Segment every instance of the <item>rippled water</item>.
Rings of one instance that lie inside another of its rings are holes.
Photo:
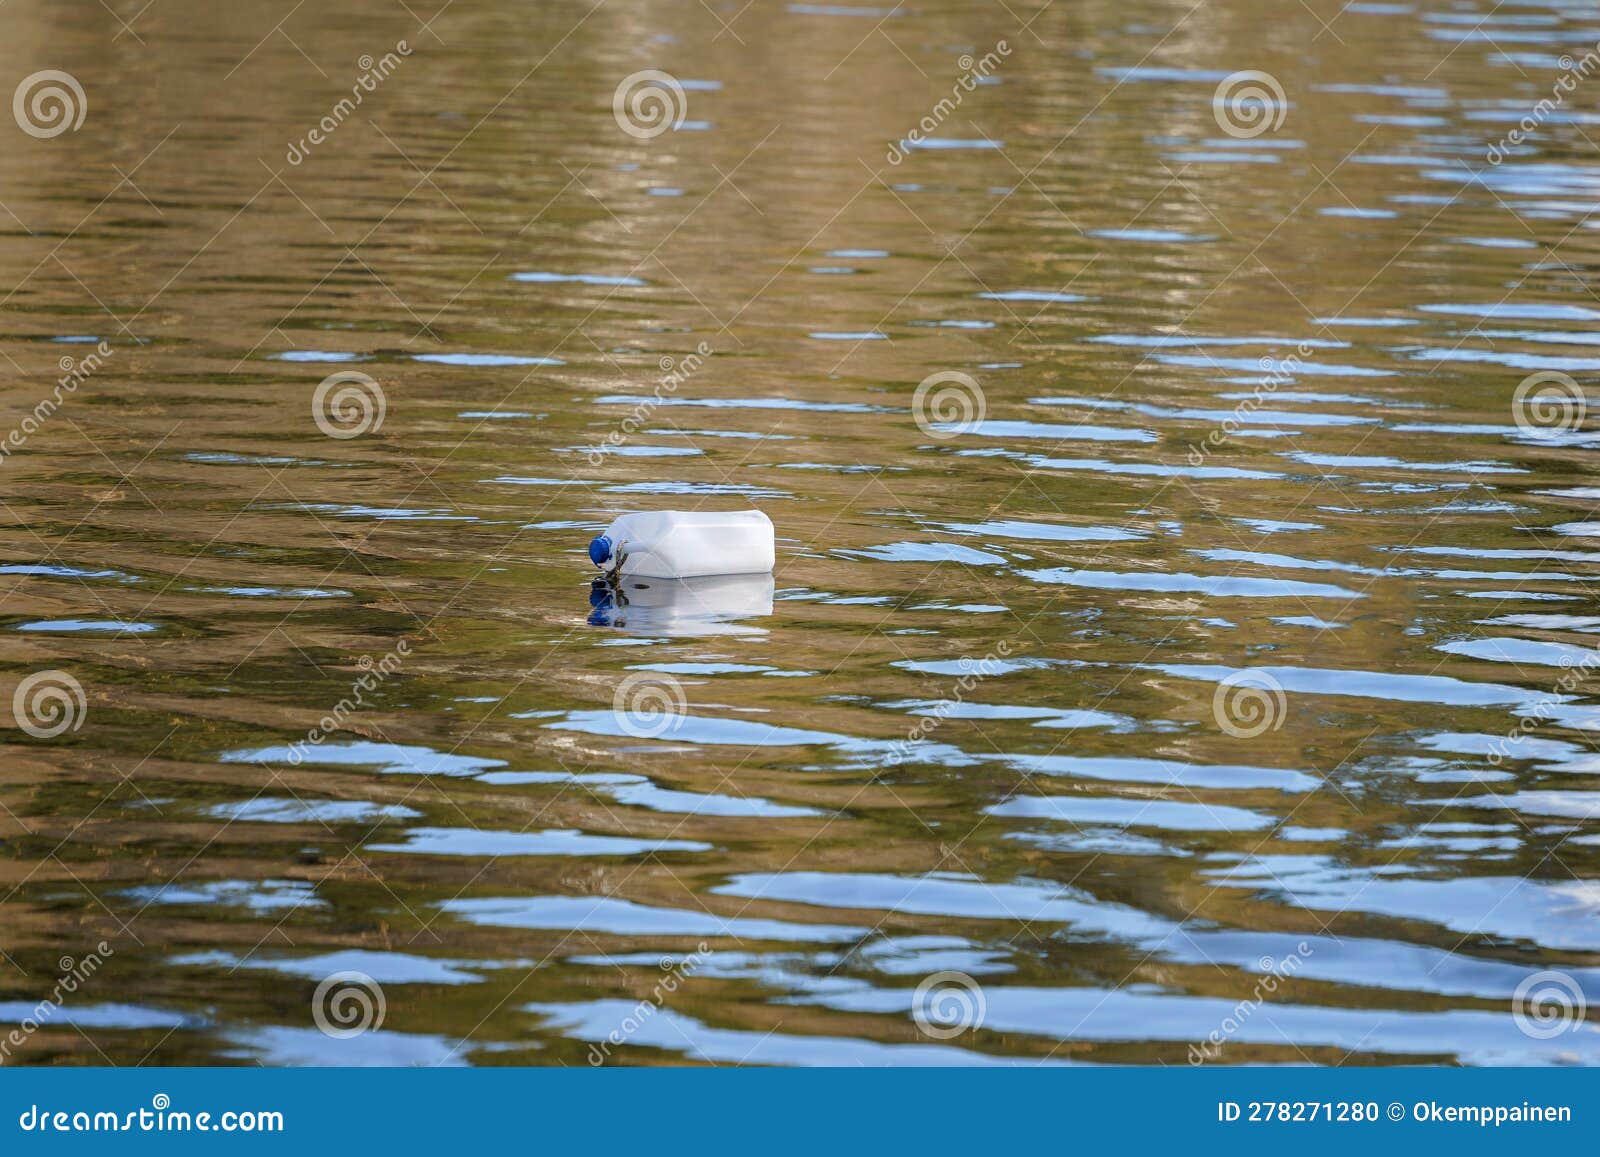
[[[1597,370],[1595,98],[1583,79],[1514,144],[1504,139],[1600,40],[1600,15],[1581,4],[1070,4],[493,4],[228,10],[187,0],[67,8],[17,0],[0,12],[5,83],[60,69],[82,84],[84,123],[55,137],[7,131],[0,173],[4,264],[3,689],[18,688],[0,776],[0,1019],[25,1031],[11,1063],[157,1063],[1593,1063],[1597,1022],[1559,1014],[1600,989],[1595,442],[1572,391]],[[775,580],[591,589],[586,540],[622,510],[752,506],[779,527]],[[681,81],[680,125],[652,137],[622,131],[612,94],[647,68]],[[1241,69],[1268,73],[1268,108],[1213,103]],[[96,970],[31,1030],[39,1002],[91,960]],[[85,377],[37,419],[70,357]]]

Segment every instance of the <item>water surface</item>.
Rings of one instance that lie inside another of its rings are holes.
[[[1513,996],[1541,970],[1600,1000],[1595,423],[1533,420],[1513,399],[1531,373],[1593,379],[1599,166],[1583,89],[1492,165],[1490,151],[1600,37],[1600,16],[1579,4],[1529,3],[1513,27],[1486,1],[1318,8],[1250,3],[787,5],[596,3],[304,6],[283,14],[166,0],[141,12],[12,0],[0,13],[5,77],[65,69],[86,92],[85,123],[54,138],[7,131],[0,171],[0,349],[7,430],[0,557],[0,692],[51,672],[70,725],[7,730],[0,770],[0,1028],[19,1026],[87,954],[104,963],[8,1060],[64,1064],[1185,1063],[1219,1033],[1218,1063],[1595,1063],[1596,1023],[1528,1033]],[[586,541],[623,510],[764,508],[780,534],[772,582],[594,590]],[[681,124],[651,137],[623,132],[611,102],[626,77],[654,68],[681,80]],[[1282,87],[1281,121],[1256,136],[1227,131],[1212,98],[1237,71],[1268,72]],[[318,985],[357,972],[382,990],[382,1027],[343,1039],[317,1027]],[[919,984],[959,972],[983,994],[982,1021],[953,1036],[919,1029]],[[109,350],[40,422],[30,417],[64,373]],[[349,114],[331,111],[387,53],[398,61]]]

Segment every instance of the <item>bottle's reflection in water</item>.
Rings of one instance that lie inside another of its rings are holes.
[[[589,624],[668,634],[748,633],[761,628],[734,623],[739,620],[771,615],[774,589],[773,575],[769,573],[716,576],[688,579],[665,579],[625,577],[597,578],[591,583]]]

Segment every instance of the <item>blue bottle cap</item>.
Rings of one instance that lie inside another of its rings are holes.
[[[594,565],[603,567],[610,558],[613,550],[613,543],[609,536],[602,535],[593,539],[589,546],[589,555]]]

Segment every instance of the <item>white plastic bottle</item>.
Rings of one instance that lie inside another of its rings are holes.
[[[775,536],[771,520],[760,510],[729,512],[690,512],[668,511],[624,514],[615,520],[603,535],[594,539],[589,546],[590,560],[607,572],[663,579],[680,579],[717,575],[771,572],[775,564]]]

